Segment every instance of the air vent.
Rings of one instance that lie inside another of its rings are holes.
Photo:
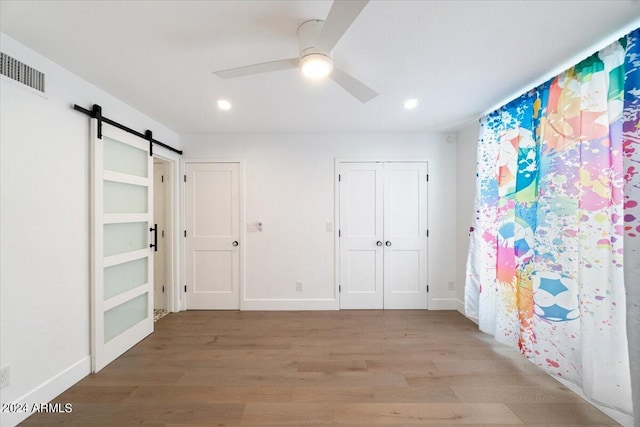
[[[43,93],[45,92],[45,74],[11,57],[4,53],[0,53],[0,57],[1,67],[0,74],[10,78]]]

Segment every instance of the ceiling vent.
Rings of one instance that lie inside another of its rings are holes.
[[[1,67],[0,74],[19,82],[40,92],[45,93],[45,74],[2,52],[0,57]]]

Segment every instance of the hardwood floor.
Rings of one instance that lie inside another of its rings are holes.
[[[24,424],[63,424],[115,426],[136,425],[176,426],[183,425],[236,426],[383,426],[512,425],[517,424],[555,426],[617,425],[614,421],[542,372],[516,352],[494,342],[492,338],[479,332],[476,326],[457,312],[431,311],[252,312],[192,311],[170,314],[156,323],[156,332],[97,374],[88,376],[53,401],[73,404],[73,412],[66,414],[34,414]]]

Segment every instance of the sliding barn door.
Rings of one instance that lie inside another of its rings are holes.
[[[186,288],[187,309],[240,309],[240,163],[187,163],[185,168],[186,172],[186,263],[187,267],[186,276],[187,281]]]
[[[102,124],[102,138],[97,137],[97,122],[94,118],[92,125],[91,157],[92,161],[92,211],[91,215],[92,245],[91,295],[92,305],[92,371],[97,372],[153,331],[153,253],[150,247],[153,237],[153,163],[149,151],[149,142],[107,124]]]

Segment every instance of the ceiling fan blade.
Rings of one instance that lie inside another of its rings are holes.
[[[223,79],[228,79],[276,71],[298,67],[299,59],[297,58],[286,59],[262,63],[246,66],[228,69],[214,72],[214,74]]]
[[[344,34],[349,28],[357,17],[367,4],[369,0],[335,0],[324,23],[314,47],[321,52],[330,52]]]
[[[334,68],[330,76],[338,84],[352,95],[363,103],[365,103],[379,95],[377,92],[352,76],[339,69]]]

